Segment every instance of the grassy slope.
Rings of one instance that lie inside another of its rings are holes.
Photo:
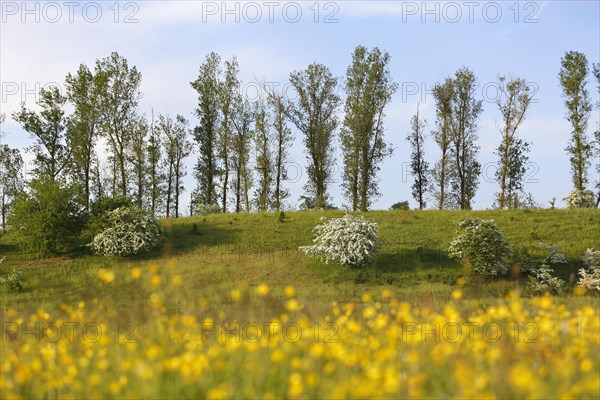
[[[124,315],[133,316],[140,305],[148,301],[148,292],[142,284],[129,278],[129,270],[136,266],[144,267],[155,262],[160,269],[168,270],[168,259],[174,266],[165,275],[176,273],[183,277],[183,285],[171,295],[168,306],[185,311],[196,309],[200,298],[206,299],[214,308],[242,314],[248,313],[247,308],[231,309],[238,306],[228,300],[228,292],[235,287],[256,285],[264,281],[272,288],[274,296],[280,296],[285,285],[291,284],[296,288],[298,298],[312,314],[322,315],[332,301],[347,301],[358,298],[361,293],[389,288],[405,299],[419,306],[441,307],[449,299],[457,278],[465,274],[460,266],[446,257],[445,250],[454,235],[457,222],[466,217],[493,218],[511,243],[521,245],[542,242],[561,245],[571,263],[559,272],[565,279],[573,279],[583,253],[589,247],[600,248],[600,212],[595,210],[521,210],[508,212],[496,211],[388,211],[368,212],[367,217],[379,223],[383,245],[375,264],[366,270],[351,270],[335,265],[325,265],[298,252],[298,246],[310,244],[314,227],[322,216],[333,217],[342,216],[343,212],[288,212],[282,224],[275,213],[230,214],[188,218],[165,222],[169,235],[168,243],[160,253],[143,260],[111,260],[90,256],[49,259],[29,259],[10,251],[11,247],[5,243],[0,249],[8,257],[0,267],[0,276],[15,267],[24,268],[26,292],[18,294],[9,294],[5,286],[0,287],[0,316],[5,308],[27,311],[42,308],[52,310],[62,303],[72,303],[100,298],[123,311]],[[486,303],[518,286],[518,280],[510,279],[487,283],[475,279],[465,288],[465,296]],[[118,276],[112,285],[104,285],[98,279],[98,268],[111,268]],[[596,298],[567,298],[566,302],[597,302]]]

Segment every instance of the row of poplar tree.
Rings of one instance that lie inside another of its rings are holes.
[[[139,115],[141,73],[117,53],[97,61],[93,72],[83,63],[75,73],[66,75],[64,95],[58,88],[42,89],[38,101],[41,112],[29,111],[24,104],[12,116],[35,141],[28,149],[34,156],[33,179],[74,187],[81,205],[89,210],[91,201],[107,196],[128,196],[154,214],[178,217],[182,180],[186,173],[185,160],[197,146],[198,158],[194,168],[197,187],[192,193],[191,212],[208,205],[221,211],[279,210],[290,195],[285,183],[290,160],[289,150],[294,140],[290,127],[294,125],[302,136],[307,160],[304,206],[310,208],[331,208],[329,191],[336,165],[334,154],[338,130],[342,153],[344,194],[352,210],[367,210],[380,193],[377,175],[383,160],[392,155],[392,144],[385,140],[384,124],[385,110],[398,88],[389,71],[390,56],[387,52],[358,46],[354,51],[343,83],[324,65],[317,63],[290,74],[289,83],[296,93],[289,97],[284,89],[261,84],[264,96],[253,102],[243,95],[237,58],[222,61],[218,54],[210,53],[200,67],[198,78],[190,84],[199,95],[195,113],[200,122],[192,130],[183,115]],[[438,209],[470,209],[478,187],[481,168],[478,158],[478,120],[483,108],[476,94],[477,81],[473,71],[462,67],[452,76],[434,85],[435,125],[431,134],[440,151],[432,169],[425,158],[426,122],[417,111],[412,118],[408,141],[412,149],[411,167],[414,178],[412,193],[420,208],[426,208],[428,198]],[[526,80],[515,77],[498,77],[496,105],[502,118],[497,171],[498,191],[494,205],[500,209],[521,207],[526,199],[523,186],[530,144],[516,134],[532,103],[532,94]],[[600,131],[595,131],[595,140],[586,134],[592,106],[587,86],[588,63],[584,53],[567,52],[562,59],[559,76],[571,129],[571,139],[568,145],[574,190],[587,191],[589,165],[595,153],[600,158]],[[19,150],[2,145],[0,149],[0,188],[3,224],[11,202],[24,188],[23,161]],[[100,138],[107,145],[109,157],[105,164],[99,160],[98,149]],[[600,65],[593,64],[593,74],[600,90]],[[74,110],[69,116],[64,110],[68,102]],[[344,115],[340,122],[338,110],[343,106]],[[345,90],[345,101],[339,96],[340,89]],[[600,182],[596,198],[600,201]]]
[[[383,122],[385,111],[398,87],[391,77],[389,69],[390,56],[387,52],[358,46],[354,51],[344,82],[340,83],[324,64],[314,63],[304,70],[291,72],[289,84],[295,89],[293,98],[286,98],[286,91],[263,87],[269,101],[251,103],[239,95],[241,84],[238,78],[238,65],[235,57],[221,65],[220,57],[212,52],[201,66],[198,79],[191,83],[199,98],[196,114],[201,122],[193,131],[200,155],[195,170],[198,186],[194,199],[202,204],[218,204],[221,210],[227,210],[228,189],[234,190],[235,210],[250,209],[249,191],[252,186],[252,170],[248,167],[252,144],[256,146],[255,170],[259,172],[254,204],[258,210],[278,209],[289,193],[280,186],[286,175],[287,150],[292,139],[287,123],[293,124],[302,135],[307,159],[305,207],[330,208],[328,192],[336,164],[334,156],[335,134],[340,124],[337,111],[343,102],[338,94],[340,87],[345,90],[344,116],[339,133],[343,162],[343,190],[351,209],[366,211],[380,193],[377,174],[384,159],[392,155],[392,145],[385,140]],[[426,122],[417,111],[411,120],[411,131],[407,138],[412,148],[411,168],[414,179],[412,193],[421,210],[426,207],[428,198],[434,201],[433,207],[441,209],[470,209],[479,183],[481,166],[477,159],[479,148],[477,142],[478,120],[482,110],[482,100],[476,97],[477,79],[469,68],[461,68],[454,75],[435,85],[433,91],[436,107],[436,120],[432,136],[440,150],[439,159],[431,169],[425,158],[424,147]],[[502,118],[500,143],[497,148],[498,162],[496,177],[499,187],[494,206],[503,209],[531,205],[532,199],[523,189],[530,143],[519,137],[517,131],[533,102],[531,88],[524,79],[515,77],[498,77],[496,105]],[[594,150],[600,158],[600,133],[596,130],[595,141],[587,137],[588,121],[592,106],[587,88],[588,63],[584,53],[567,52],[563,58],[559,78],[564,94],[568,120],[572,125],[571,140],[566,150],[570,153],[573,186],[576,191],[585,192],[588,181],[588,172]],[[597,63],[592,69],[600,89],[600,67]],[[599,183],[596,206],[600,200]]]

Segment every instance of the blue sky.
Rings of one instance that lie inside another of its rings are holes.
[[[397,201],[408,200],[415,205],[410,193],[411,177],[404,173],[410,152],[405,138],[409,130],[409,122],[420,100],[422,113],[429,121],[428,132],[434,127],[434,103],[428,89],[462,66],[467,66],[475,72],[480,84],[479,97],[484,99],[484,110],[479,122],[480,161],[485,167],[474,205],[478,210],[491,207],[497,186],[493,179],[495,152],[500,136],[498,129],[499,113],[494,103],[494,83],[498,74],[523,77],[536,89],[536,100],[520,130],[520,136],[532,142],[531,163],[525,188],[540,203],[547,206],[551,198],[563,199],[571,188],[568,156],[564,150],[570,136],[557,76],[561,58],[568,49],[584,52],[590,62],[600,62],[600,1],[494,2],[351,1],[247,2],[155,1],[117,2],[26,2],[1,1],[0,50],[1,112],[10,117],[23,99],[33,109],[35,105],[35,88],[54,82],[62,84],[67,73],[75,71],[81,62],[93,67],[95,60],[117,51],[140,70],[143,76],[140,112],[183,114],[194,125],[197,121],[193,114],[197,96],[190,85],[207,53],[215,50],[225,59],[237,54],[242,79],[247,85],[246,95],[254,97],[255,79],[285,85],[291,71],[304,68],[315,61],[325,64],[342,79],[356,45],[377,46],[391,54],[390,70],[400,88],[386,112],[387,137],[397,151],[381,165],[381,195],[373,207],[385,209]],[[13,146],[27,146],[29,138],[9,117],[3,129],[6,135],[3,141]],[[294,129],[296,138],[291,157],[293,162],[303,166],[305,160],[300,133]],[[306,177],[301,176],[289,183],[293,195],[289,204],[296,206]],[[339,185],[340,172],[331,190],[336,206],[344,204]],[[193,154],[188,161],[188,176],[185,181],[188,191],[196,185],[190,173],[197,155]],[[438,151],[429,137],[426,156],[432,165],[437,158]],[[590,120],[589,134],[598,126],[600,111],[595,107]],[[598,101],[598,92],[590,77],[589,89],[594,101]],[[590,168],[590,180],[598,179]],[[185,194],[182,200],[185,206],[189,197]]]

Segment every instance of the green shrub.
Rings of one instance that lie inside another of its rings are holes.
[[[133,200],[128,196],[120,196],[108,197],[104,196],[98,199],[97,199],[91,203],[90,208],[90,212],[93,217],[103,217],[109,212],[122,207],[129,207],[133,206]]]
[[[217,214],[222,212],[221,207],[217,204],[197,204],[196,207],[196,214],[203,216],[209,215],[210,214]]]
[[[402,201],[400,202],[395,203],[389,208],[392,210],[410,210],[409,203],[408,201]]]
[[[555,267],[560,264],[567,264],[567,259],[558,245],[548,245],[544,243],[538,243],[537,248],[542,249],[545,254],[543,258],[530,257],[527,262],[522,264],[523,271],[530,274],[527,288],[531,294],[540,294],[545,293],[558,294],[566,285],[565,281],[555,276]]]
[[[493,276],[506,273],[508,269],[507,265],[504,261],[505,257],[509,255],[510,251],[509,243],[505,239],[502,233],[495,224],[493,220],[470,219],[466,219],[458,223],[459,229],[455,238],[451,243],[448,252],[450,258],[457,259],[469,264],[472,268],[474,272],[484,275]]]
[[[106,256],[133,256],[149,252],[159,246],[165,240],[162,228],[156,219],[137,206],[131,207],[121,207],[107,213],[108,226],[94,237],[90,245],[95,254]]]
[[[77,192],[72,188],[64,188],[57,182],[44,182],[34,179],[30,184],[30,191],[20,193],[14,202],[8,221],[11,234],[21,250],[37,252],[47,255],[59,252],[72,250],[80,244],[79,235],[85,223],[85,219],[82,207],[77,203]]]

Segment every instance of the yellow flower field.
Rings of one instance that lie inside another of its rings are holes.
[[[159,275],[155,266],[133,269],[129,279],[139,280],[150,293],[148,304],[137,322],[123,323],[118,311],[100,302],[63,305],[59,311],[42,311],[24,316],[10,309],[3,312],[0,351],[0,399],[45,398],[52,399],[117,398],[449,398],[598,398],[600,394],[600,311],[589,306],[568,309],[548,296],[526,301],[514,293],[483,310],[473,301],[463,299],[459,283],[450,303],[440,312],[412,306],[395,298],[390,291],[363,295],[358,301],[342,304],[333,303],[327,316],[316,320],[305,312],[292,287],[272,288],[264,284],[251,288],[239,288],[226,295],[231,302],[255,302],[269,310],[282,310],[266,320],[243,320],[206,307],[205,299],[199,298],[197,309],[179,313],[169,312],[163,303],[182,281],[180,277]],[[98,277],[107,285],[118,284],[114,274],[102,269]]]

